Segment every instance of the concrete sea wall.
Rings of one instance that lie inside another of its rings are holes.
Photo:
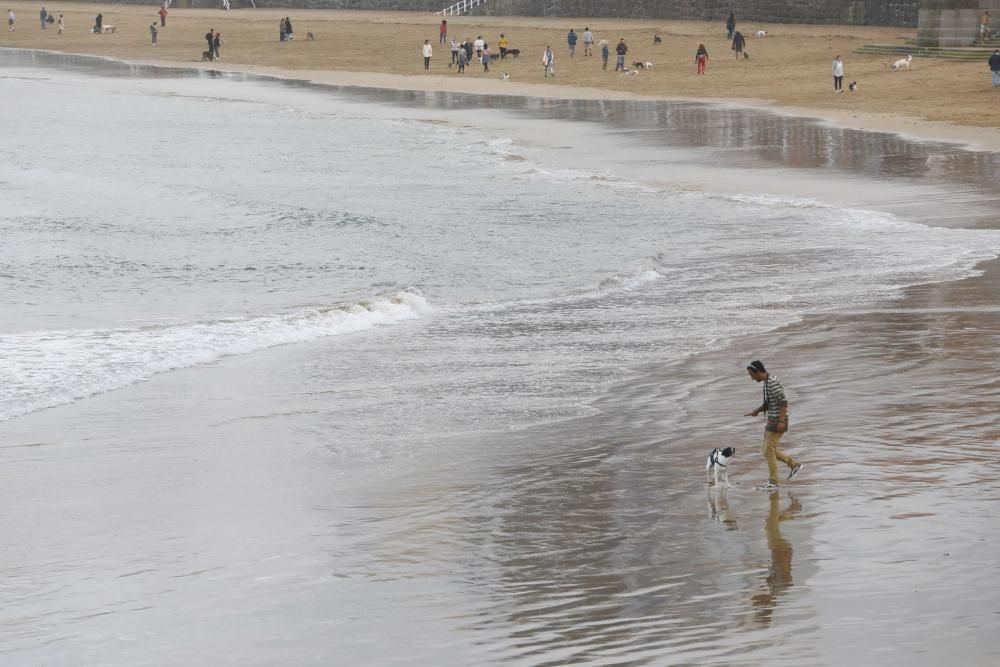
[[[603,18],[650,18],[724,21],[730,11],[735,13],[738,22],[771,23],[798,23],[876,25],[916,27],[921,0],[486,0],[485,4],[474,10],[474,14]],[[327,9],[439,11],[456,0],[254,0],[257,7],[277,7]],[[174,0],[174,7],[220,7],[222,0]],[[230,0],[233,7],[250,7],[250,0]],[[133,4],[159,4],[159,0],[140,1]]]

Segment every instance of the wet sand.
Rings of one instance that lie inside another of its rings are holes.
[[[169,654],[177,663],[262,664],[328,664],[330,655],[355,664],[832,665],[990,665],[1000,660],[1000,595],[988,583],[996,567],[998,348],[997,261],[990,261],[977,278],[908,288],[900,297],[852,310],[818,314],[769,334],[740,339],[677,363],[655,363],[593,403],[590,417],[505,433],[478,433],[411,442],[391,461],[357,451],[338,423],[328,377],[358,377],[383,354],[377,336],[318,340],[156,377],[150,382],[0,424],[6,534],[12,567],[0,619],[7,631],[6,653],[14,663],[158,664]],[[690,103],[664,106],[509,98],[493,102],[535,118],[585,120],[619,131],[644,123],[645,142],[674,147],[694,166],[733,167],[764,184],[790,171],[818,172],[817,199],[893,211],[925,223],[997,228],[998,156],[876,134],[836,130],[799,119]],[[759,403],[759,389],[742,370],[752,358],[763,358],[791,392],[793,425],[783,444],[808,465],[800,478],[769,497],[750,490],[765,474],[759,450],[761,423],[739,416]],[[724,443],[739,447],[730,489],[705,488],[702,463],[707,450]],[[419,106],[455,103],[447,93],[356,90],[373,102]],[[81,580],[74,574],[82,558],[105,575]],[[230,597],[235,582],[254,582],[252,599]],[[238,632],[244,623],[272,628],[263,635]],[[893,184],[893,198],[878,199],[879,184]],[[290,387],[284,373],[311,369]],[[872,186],[854,188],[848,175]]]
[[[448,52],[437,44],[438,17],[421,13],[295,10],[296,41],[278,43],[277,19],[290,13],[286,8],[230,11],[172,9],[155,49],[150,45],[148,25],[157,18],[150,7],[72,3],[49,11],[66,14],[66,34],[38,28],[38,5],[17,1],[9,5],[19,13],[17,32],[0,34],[0,47],[47,49],[142,61],[260,71],[339,84],[466,92],[607,98],[640,97],[710,99],[789,109],[793,114],[823,117],[841,126],[899,132],[922,138],[956,141],[1000,151],[1000,132],[996,115],[997,91],[990,87],[987,63],[963,63],[918,59],[910,72],[888,73],[884,57],[853,53],[865,43],[903,43],[915,30],[858,26],[738,25],[748,37],[749,62],[735,61],[720,24],[695,22],[507,17],[458,17],[448,20],[459,39],[481,35],[493,43],[502,31],[526,54],[516,61],[506,61],[487,74],[474,65],[462,77],[447,67]],[[568,58],[564,35],[575,22],[577,31],[589,25],[598,39],[624,37],[630,46],[628,61],[651,61],[654,69],[631,78],[600,70],[599,56]],[[846,81],[859,81],[859,93],[836,95],[832,89],[831,61],[839,52],[847,61]],[[223,60],[208,64],[198,63],[209,27],[224,34]],[[699,43],[704,43],[712,56],[707,77],[696,76],[692,57]],[[539,62],[545,45],[555,48],[558,78],[545,80]],[[98,11],[104,14],[104,24],[116,26],[116,34],[97,36],[87,33]],[[423,72],[419,46],[428,38],[436,48],[430,73]],[[749,35],[759,27],[770,28],[770,37],[758,40]],[[652,47],[652,35],[657,32],[665,38],[662,46]],[[306,31],[317,35],[316,41],[304,41]],[[501,81],[502,70],[510,73],[510,82]]]

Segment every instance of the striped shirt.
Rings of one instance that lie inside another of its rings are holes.
[[[767,410],[767,426],[768,430],[776,430],[776,426],[779,416],[779,408],[789,405],[782,385],[779,378],[770,373],[763,387],[764,404]]]

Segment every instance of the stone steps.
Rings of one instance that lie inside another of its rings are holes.
[[[948,60],[972,62],[986,61],[993,52],[993,48],[987,47],[970,47],[966,48],[954,47],[950,48],[938,47],[923,47],[912,45],[874,45],[865,45],[856,51],[859,53],[883,55],[899,57],[911,55],[915,58],[934,58]]]

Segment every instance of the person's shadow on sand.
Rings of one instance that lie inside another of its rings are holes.
[[[770,624],[772,615],[782,595],[793,586],[792,568],[793,550],[792,544],[783,537],[780,530],[780,522],[795,518],[802,510],[801,503],[793,496],[789,495],[788,505],[783,510],[779,510],[780,494],[776,492],[770,494],[769,500],[770,504],[768,516],[765,521],[765,533],[771,556],[769,573],[764,582],[767,591],[754,594],[751,599],[755,620],[762,624]]]

